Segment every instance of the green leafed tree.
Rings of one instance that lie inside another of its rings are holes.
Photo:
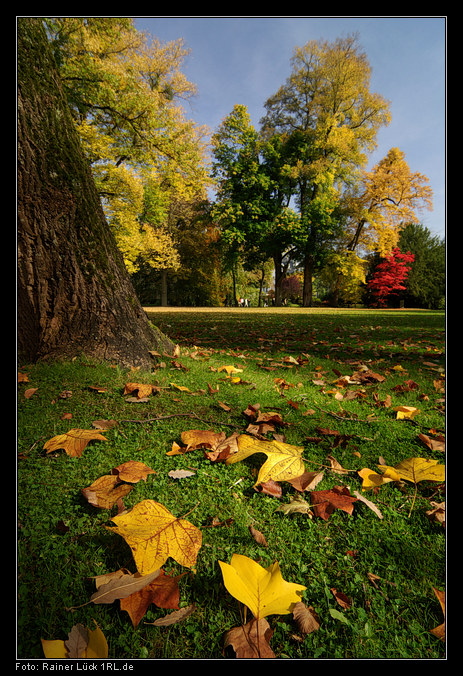
[[[261,122],[263,134],[268,138],[279,134],[291,150],[287,155],[288,161],[283,168],[284,176],[292,181],[294,199],[298,208],[301,225],[297,242],[301,261],[304,267],[303,305],[308,306],[312,300],[312,278],[338,234],[339,220],[336,214],[338,200],[344,186],[366,162],[367,154],[373,150],[378,129],[389,122],[389,104],[378,94],[370,92],[370,67],[365,55],[361,50],[356,36],[338,39],[332,43],[325,41],[312,41],[300,48],[296,48],[291,62],[292,71],[285,83],[265,104],[267,112]]]
[[[406,291],[400,295],[407,307],[417,307],[433,309],[441,309],[445,308],[446,282],[446,254],[445,241],[433,235],[428,228],[420,224],[412,223],[403,228],[399,236],[398,245],[402,251],[410,251],[414,254],[415,259],[406,281]]]
[[[252,124],[246,106],[237,104],[230,115],[226,117],[213,139],[214,164],[213,169],[217,187],[217,195],[212,214],[221,227],[225,256],[232,271],[240,261],[248,269],[258,268],[262,270],[267,260],[273,260],[275,268],[275,281],[276,301],[279,305],[281,284],[289,260],[294,228],[298,227],[298,217],[289,207],[289,196],[280,170],[281,150],[278,146],[278,139],[263,140]]]

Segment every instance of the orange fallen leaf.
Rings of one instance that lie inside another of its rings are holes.
[[[126,597],[120,601],[121,610],[127,611],[134,627],[137,627],[147,610],[150,604],[154,604],[160,608],[169,609],[178,609],[180,591],[179,590],[178,581],[183,575],[172,577],[166,574],[162,569],[159,576],[140,590]]]
[[[111,470],[113,474],[117,474],[119,480],[132,483],[136,483],[143,479],[146,483],[147,476],[151,474],[157,473],[146,465],[146,464],[139,461],[128,461]]]
[[[111,509],[116,502],[127,495],[131,491],[133,487],[126,483],[120,483],[118,477],[114,475],[106,475],[99,478],[88,487],[80,490],[89,503],[96,507],[104,509]]]
[[[149,384],[131,382],[125,384],[123,395],[136,393],[137,399],[148,397],[152,394],[155,389],[153,385]]]
[[[445,591],[436,590],[433,586],[433,590],[436,596],[439,601],[444,617],[444,622],[430,631],[433,635],[440,639],[440,640],[445,641]]]
[[[72,429],[65,433],[60,435],[56,435],[45,443],[43,448],[49,453],[63,448],[67,454],[72,457],[81,457],[84,450],[90,441],[96,440],[101,441],[108,441],[102,434],[92,430],[76,429]]]

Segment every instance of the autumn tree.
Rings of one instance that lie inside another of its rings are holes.
[[[173,214],[180,202],[203,198],[209,181],[206,154],[208,131],[187,119],[183,103],[195,94],[197,88],[182,74],[182,66],[188,52],[181,39],[164,44],[135,30],[132,19],[104,17],[65,17],[47,19],[47,26],[60,66],[61,75],[74,119],[92,168],[105,213],[130,271],[135,272],[142,261],[162,273],[164,298],[167,273],[178,270],[178,252],[175,245],[176,218]]]
[[[81,354],[132,365],[150,366],[150,349],[172,350],[173,344],[150,325],[138,301],[114,238],[107,225],[89,165],[82,148],[41,19],[35,18],[18,18],[18,285],[17,296],[18,352],[22,360],[34,361],[45,358],[72,357]]]
[[[267,137],[282,135],[292,147],[292,157],[284,167],[284,176],[292,180],[301,222],[298,244],[304,268],[303,305],[310,305],[312,300],[312,278],[337,235],[339,222],[335,213],[341,187],[366,162],[367,154],[373,150],[378,129],[389,122],[389,104],[378,94],[370,92],[370,67],[365,54],[361,52],[355,35],[332,42],[312,41],[300,48],[296,48],[291,62],[293,70],[286,82],[265,104],[267,112],[261,123],[263,132]]]
[[[372,295],[374,299],[374,304],[384,307],[392,295],[397,295],[399,291],[406,291],[404,284],[413,263],[415,256],[408,251],[405,253],[401,252],[399,248],[395,247],[390,254],[384,256],[381,262],[377,265],[373,274],[367,285],[368,290]]]
[[[346,193],[345,208],[350,211],[350,222],[346,232],[348,239],[347,250],[354,251],[359,248],[365,251],[377,251],[381,254],[391,251],[397,244],[402,227],[411,223],[419,223],[419,212],[424,209],[432,210],[432,191],[427,177],[419,172],[412,172],[405,158],[405,154],[397,148],[392,148],[382,160],[369,172],[363,172],[352,193]]]

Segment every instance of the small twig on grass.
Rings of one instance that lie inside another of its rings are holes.
[[[170,414],[161,416],[157,416],[153,418],[139,419],[124,419],[118,421],[121,422],[125,422],[140,423],[140,424],[157,422],[163,420],[175,417],[186,417],[193,418],[205,423],[210,424],[217,424],[230,427],[236,427],[236,424],[226,423],[220,421],[214,420],[215,421],[201,419],[197,414],[189,412],[191,413],[184,413]]]
[[[322,409],[322,408],[315,404],[312,405],[318,408],[321,412],[331,416],[341,421],[360,422],[370,423],[374,421],[376,419],[369,419],[371,420],[357,418],[352,416],[350,417],[337,415],[336,413]]]

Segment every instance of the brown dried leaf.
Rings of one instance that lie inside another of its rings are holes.
[[[172,478],[177,479],[186,478],[195,475],[194,471],[179,469],[175,470],[172,470],[168,472],[168,476]]]
[[[336,588],[331,588],[330,590],[338,604],[344,609],[347,609],[351,607],[352,603],[351,599],[348,598],[343,592],[339,592]]]
[[[64,643],[64,645],[67,650],[69,658],[82,658],[87,647],[89,638],[88,634],[88,630],[83,624],[75,624],[72,628],[68,635],[68,639]]]
[[[433,509],[426,511],[426,515],[432,520],[434,520],[442,524],[445,528],[445,501],[440,503],[436,503],[435,501],[431,501],[430,503]]]
[[[177,623],[187,618],[189,615],[193,613],[196,607],[194,603],[193,604],[175,611],[163,617],[158,619],[152,623],[144,623],[147,624],[157,626],[169,626]]]
[[[160,575],[160,568],[144,576],[137,574],[124,574],[115,576],[108,582],[98,587],[97,591],[91,596],[90,601],[96,604],[108,604],[112,603],[117,599],[122,599],[142,589],[149,584]]]
[[[295,604],[293,611],[293,617],[298,627],[300,633],[305,636],[319,629],[320,625],[319,619],[312,606],[306,606],[302,601]]]
[[[271,479],[268,480],[268,481],[258,484],[253,488],[258,492],[280,498],[282,495],[282,489],[279,483]]]
[[[436,451],[445,452],[445,441],[442,437],[435,439],[433,439],[427,435],[420,433],[417,438],[426,446],[431,450]]]
[[[319,472],[305,472],[301,475],[295,478],[287,480],[297,491],[302,492],[306,490],[308,491],[312,491],[324,477],[324,472],[323,471]]]
[[[92,425],[95,429],[108,430],[118,425],[118,422],[115,420],[96,420],[92,422]]]
[[[274,633],[266,619],[263,618],[259,620],[253,619],[245,625],[235,627],[226,633],[224,641],[224,651],[230,646],[233,650],[237,658],[249,659],[250,658],[275,658],[275,655],[270,646],[270,641]]]
[[[378,517],[378,518],[383,519],[383,516],[379,509],[370,501],[357,491],[354,491],[354,495],[362,502],[370,508]]]
[[[331,467],[331,469],[334,473],[341,474],[347,474],[350,472],[349,471],[342,467],[340,463],[332,456],[328,454],[327,459],[330,463]]]
[[[249,526],[249,531],[252,536],[257,543],[263,546],[267,547],[269,545],[268,544],[265,537],[260,531],[256,529],[252,526]]]

